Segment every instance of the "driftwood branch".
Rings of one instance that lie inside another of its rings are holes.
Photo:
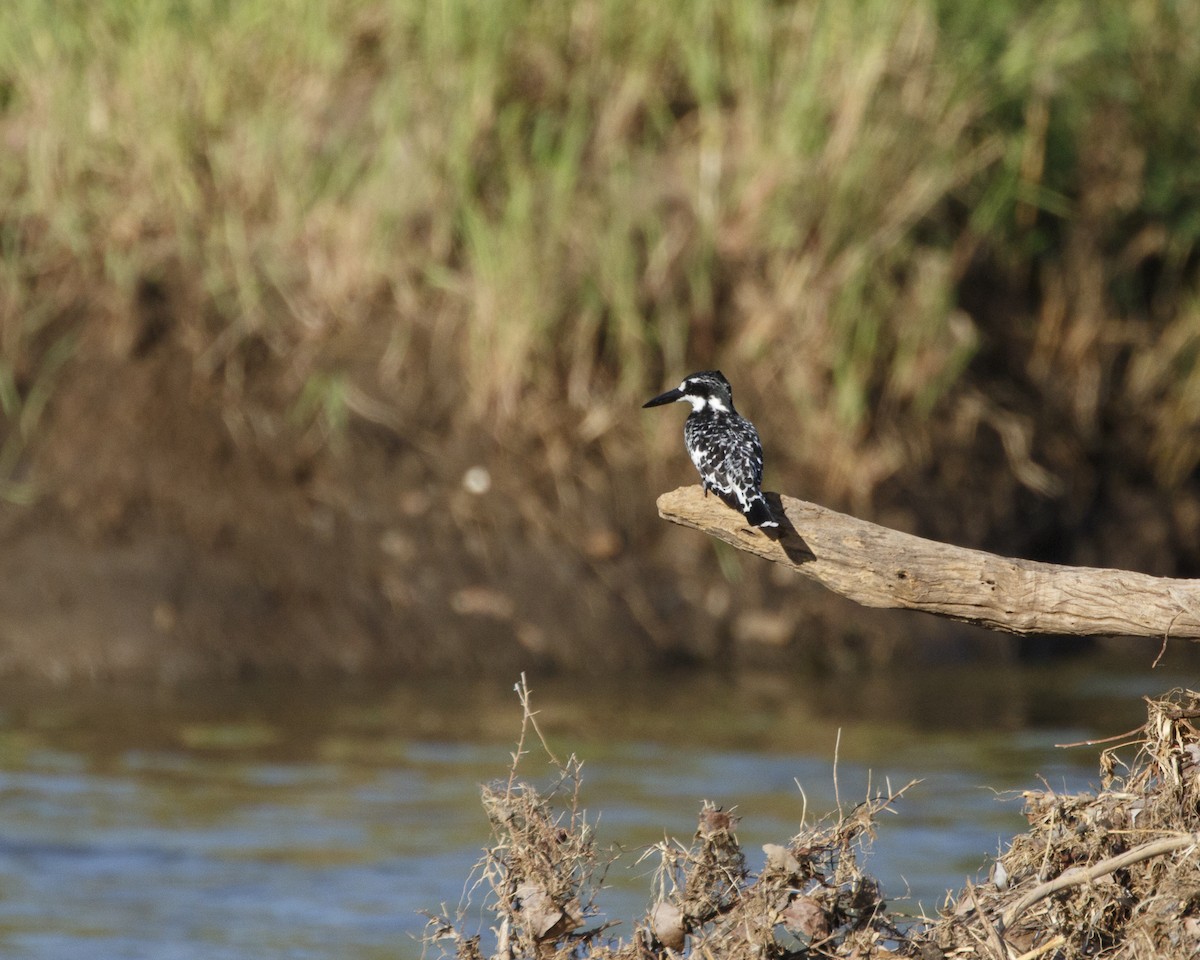
[[[1200,580],[1166,579],[1123,570],[1073,567],[1009,558],[924,539],[850,517],[809,502],[767,493],[767,498],[783,530],[776,540],[746,525],[744,518],[715,497],[705,497],[697,484],[660,495],[657,506],[661,517],[719,538],[737,548],[777,562],[864,606],[917,610],[1010,633],[1200,639]]]
[[[999,924],[1000,933],[1011,927],[1022,914],[1038,901],[1067,888],[1084,884],[1095,879],[1143,860],[1200,844],[1200,834],[1183,834],[1145,843],[1123,853],[1106,859],[1086,868],[1074,868],[1040,885],[1024,896],[1004,912]],[[976,913],[982,917],[982,910]]]

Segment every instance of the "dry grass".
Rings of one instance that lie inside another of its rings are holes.
[[[534,449],[566,498],[591,481],[554,457],[556,437],[589,445],[604,464],[618,463],[632,442],[646,452],[661,438],[624,427],[624,410],[692,367],[718,365],[776,402],[757,411],[781,471],[813,474],[834,499],[862,504],[904,464],[929,456],[930,436],[952,425],[960,439],[1013,415],[1033,434],[1031,410],[982,412],[960,381],[981,347],[1010,347],[1024,357],[1019,375],[1088,432],[1122,404],[1138,403],[1154,437],[1150,461],[1168,484],[1200,464],[1200,446],[1170,441],[1196,427],[1195,95],[1200,88],[1197,13],[1187,4],[950,4],[875,0],[857,5],[693,2],[680,9],[612,0],[577,3],[344,0],[336,4],[99,3],[62,10],[27,1],[13,4],[0,27],[0,243],[0,380],[12,434],[31,435],[65,349],[135,353],[156,335],[143,324],[147,296],[169,299],[173,339],[191,352],[198,373],[219,380],[238,436],[261,439],[300,419],[329,432],[354,419],[429,425],[484,418],[516,450]],[[1014,302],[961,308],[980,267]],[[1036,318],[1018,291],[1032,284]],[[1131,356],[1128,380],[1112,370]]]
[[[870,799],[826,823],[806,826],[785,845],[765,845],[766,866],[752,875],[736,836],[737,817],[705,802],[692,843],[663,842],[642,855],[660,858],[649,908],[625,940],[608,935],[604,924],[587,925],[595,914],[594,899],[608,865],[598,857],[594,833],[579,810],[579,762],[552,760],[562,777],[548,798],[515,776],[536,722],[523,681],[519,688],[525,713],[521,739],[508,782],[484,789],[484,806],[493,828],[493,842],[469,886],[470,896],[485,891],[494,943],[464,929],[465,910],[431,917],[426,944],[460,960],[536,960],[665,958],[682,954],[713,960],[892,957],[1079,960],[1100,955],[1121,960],[1193,957],[1200,943],[1200,776],[1200,694],[1178,691],[1149,703],[1148,723],[1102,756],[1103,787],[1098,793],[1065,796],[1038,790],[1025,795],[1030,831],[1015,838],[985,884],[968,886],[938,916],[920,923],[890,914],[878,883],[861,868],[855,852],[908,787]],[[1128,766],[1122,766],[1114,750],[1137,748]],[[557,794],[568,810],[558,815],[551,802]]]

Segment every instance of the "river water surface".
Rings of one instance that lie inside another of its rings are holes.
[[[0,687],[0,956],[11,958],[155,958],[159,960],[420,957],[424,910],[465,910],[467,924],[480,924],[482,893],[463,899],[489,831],[479,800],[480,784],[507,777],[522,712],[509,679],[410,684],[242,685],[167,692],[145,688],[64,690],[18,686]],[[552,750],[584,760],[581,799],[605,849],[620,852],[598,904],[625,932],[646,907],[654,863],[636,863],[644,849],[669,835],[690,843],[702,799],[738,809],[738,834],[754,868],[762,863],[762,843],[786,843],[802,823],[884,788],[920,779],[883,821],[865,862],[896,907],[935,910],[946,892],[981,871],[1023,822],[1017,792],[1043,786],[1076,791],[1096,782],[1096,748],[1060,749],[1054,744],[1119,734],[1145,720],[1141,696],[1195,683],[1192,675],[1148,667],[1149,655],[1134,666],[1072,662],[1033,668],[955,668],[866,679],[670,674],[632,682],[530,678],[534,709]],[[538,785],[550,784],[551,769],[539,747],[522,760],[521,774]]]

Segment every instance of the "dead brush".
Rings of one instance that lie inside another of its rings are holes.
[[[1102,789],[1094,794],[1061,795],[1050,790],[1025,792],[1025,813],[1031,829],[1015,838],[994,869],[992,882],[968,890],[920,939],[949,956],[980,956],[996,958],[1047,956],[1064,960],[1097,956],[1126,959],[1193,957],[1200,953],[1200,735],[1194,723],[1200,715],[1200,693],[1178,690],[1148,702],[1147,724],[1121,737],[1101,755]],[[1122,762],[1117,752],[1134,745],[1137,749],[1128,765]]]
[[[856,805],[850,813],[805,829],[786,845],[765,844],[766,863],[757,878],[750,874],[734,831],[738,818],[706,802],[701,811],[695,841],[689,850],[666,840],[647,853],[658,852],[662,860],[656,875],[656,901],[642,930],[644,948],[653,954],[682,951],[690,944],[691,955],[726,960],[758,960],[765,957],[833,957],[885,955],[904,938],[890,920],[878,881],[861,871],[854,851],[874,834],[874,823],[912,784]]]
[[[482,787],[482,802],[491,824],[493,842],[477,866],[465,900],[475,888],[485,887],[491,895],[486,909],[496,918],[494,959],[567,957],[607,928],[603,924],[592,930],[581,931],[588,917],[596,916],[594,897],[606,867],[596,852],[593,832],[580,805],[579,789],[582,763],[573,756],[560,763],[542,737],[530,704],[524,675],[516,688],[523,710],[522,727],[507,781]],[[521,759],[527,754],[526,739],[532,730],[559,776],[550,797],[566,792],[570,812],[560,813],[533,786],[516,779]],[[463,934],[464,904],[453,921],[446,914],[430,915],[424,943],[441,943],[443,955],[453,955],[462,960],[476,960],[483,956],[479,936]]]
[[[491,823],[493,840],[476,869],[456,916],[430,913],[424,943],[460,960],[584,960],[633,960],[688,952],[705,960],[764,960],[768,958],[884,956],[904,938],[889,918],[878,881],[861,871],[854,852],[874,835],[874,821],[911,786],[864,801],[846,812],[802,830],[786,845],[765,844],[766,864],[758,876],[751,874],[736,835],[737,816],[706,801],[701,808],[697,830],[690,847],[668,839],[646,850],[639,862],[658,854],[652,905],[626,940],[607,935],[612,923],[584,927],[598,913],[594,900],[609,864],[596,850],[595,836],[580,805],[580,763],[574,756],[560,763],[541,736],[524,679],[516,687],[525,714],[508,781],[483,787],[483,804]],[[539,741],[560,777],[547,797],[516,777],[530,731]],[[477,889],[486,888],[495,949],[486,954],[480,937],[465,930],[468,901]],[[565,797],[567,812],[556,812],[550,800]]]
[[[1102,787],[1098,792],[1063,795],[1047,790],[1025,792],[1029,830],[1014,839],[986,882],[950,897],[941,916],[919,923],[890,915],[878,884],[857,863],[856,853],[873,835],[875,822],[912,784],[873,798],[803,830],[786,845],[765,844],[766,864],[755,877],[736,837],[738,816],[705,802],[690,846],[667,839],[646,851],[641,860],[658,855],[651,906],[626,940],[605,935],[610,923],[582,929],[596,913],[594,900],[608,865],[598,857],[592,832],[579,806],[580,763],[573,757],[560,764],[542,740],[523,679],[518,689],[525,714],[508,783],[483,790],[495,840],[478,867],[467,897],[482,884],[492,893],[487,907],[496,922],[494,960],[648,960],[686,953],[701,960],[784,960],[889,957],[1080,960],[1101,956],[1109,960],[1183,960],[1200,952],[1200,693],[1178,690],[1149,701],[1146,725],[1112,740],[1101,756]],[[557,814],[538,792],[515,778],[529,730],[535,732],[561,777],[555,790],[569,797],[569,813]],[[480,938],[463,933],[464,906],[455,919],[432,915],[425,942],[460,960],[484,960]],[[1128,764],[1118,754],[1136,747]]]

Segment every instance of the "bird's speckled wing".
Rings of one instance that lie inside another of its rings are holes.
[[[734,497],[745,511],[760,492],[763,470],[763,454],[760,440],[754,426],[742,417],[735,415],[716,418],[693,418],[685,424],[685,441],[690,455],[705,484],[726,497]]]

